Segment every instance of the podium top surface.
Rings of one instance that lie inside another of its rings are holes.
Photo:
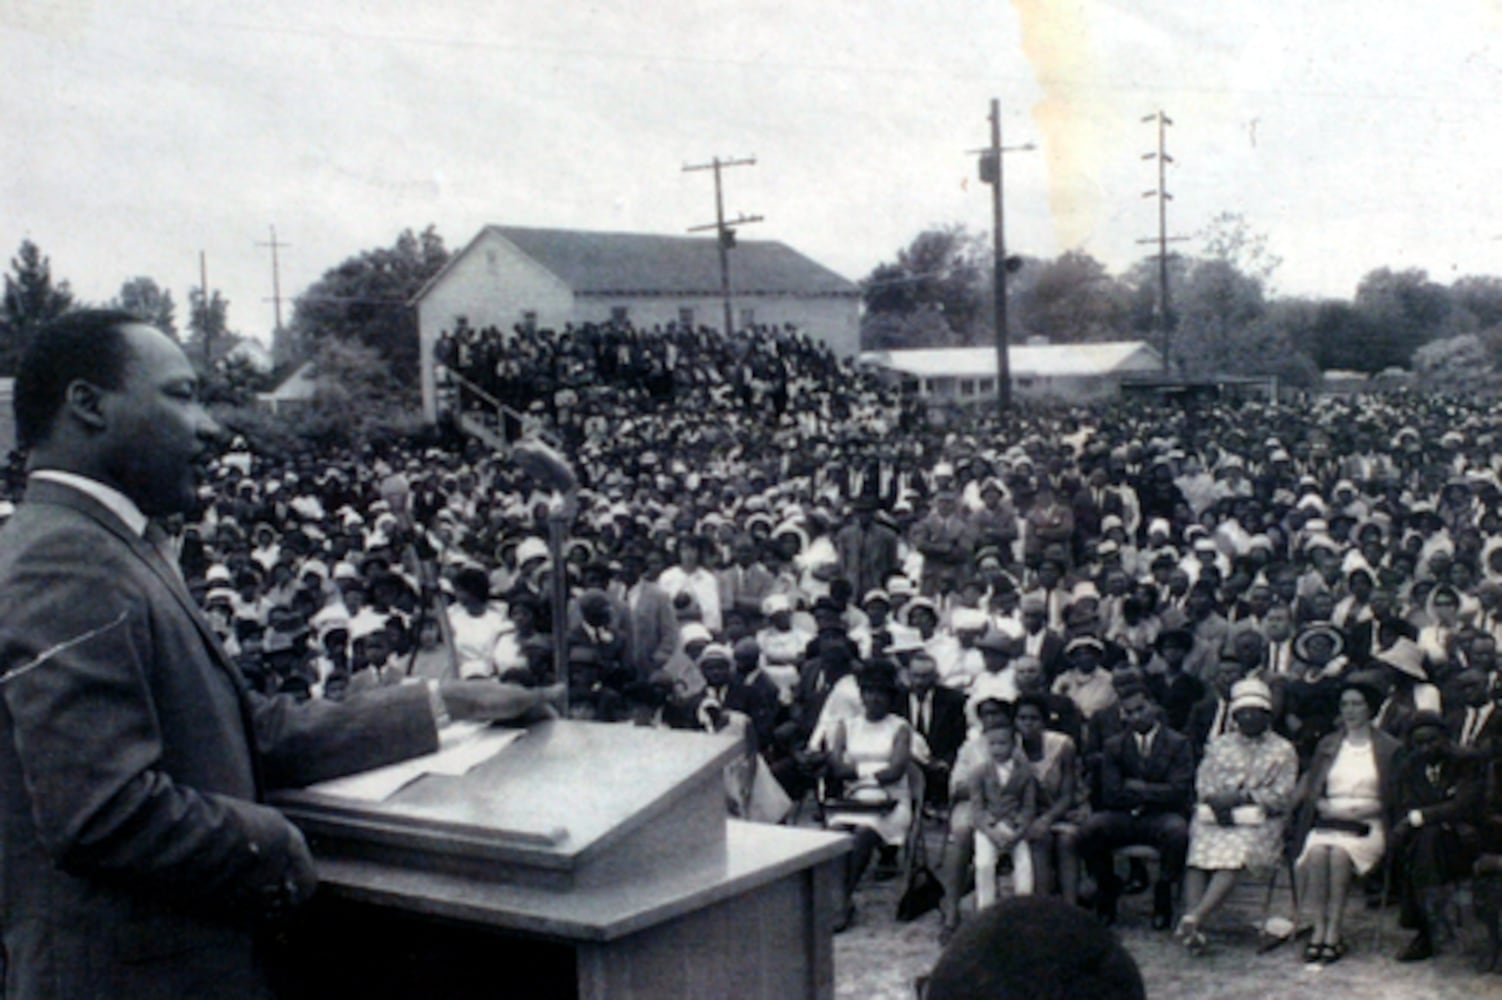
[[[459,838],[547,863],[548,859],[577,861],[581,854],[599,849],[671,808],[681,791],[719,771],[742,749],[736,737],[556,719],[529,728],[519,739],[460,775],[427,773],[378,802],[361,801],[330,793],[330,782],[276,795],[275,802],[295,816],[315,817],[327,823],[347,822],[351,830],[378,828],[388,837],[406,830],[416,837]]]

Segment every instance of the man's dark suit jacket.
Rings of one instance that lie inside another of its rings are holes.
[[[1398,754],[1396,815],[1402,817],[1412,810],[1422,810],[1425,826],[1444,824],[1475,827],[1482,788],[1480,777],[1474,763],[1448,753],[1438,765],[1439,776],[1437,781],[1431,780],[1426,763],[1420,756],[1405,751]]]
[[[937,685],[932,692],[933,699],[928,729],[924,731],[918,730],[916,722],[910,717],[911,705],[911,692],[905,691],[901,692],[894,707],[897,713],[910,722],[924,737],[934,758],[952,765],[966,736],[968,726],[965,716],[966,697],[962,692]]]
[[[288,820],[261,800],[268,788],[299,785],[435,750],[437,735],[426,687],[406,685],[370,692],[345,705],[251,695],[172,567],[113,514],[77,489],[36,480],[0,540],[0,910],[8,967],[7,998],[265,996],[267,988],[253,952],[253,919],[285,879],[296,840]]]
[[[1459,744],[1466,719],[1466,706],[1462,704],[1444,714],[1444,720],[1453,745],[1468,757],[1480,757],[1497,754],[1502,748],[1502,705],[1495,707],[1481,727],[1472,747],[1460,748]]]
[[[1060,673],[1067,669],[1064,654],[1065,641],[1060,633],[1052,629],[1045,629],[1040,649],[1037,657],[1043,666],[1046,680],[1050,686]],[[1021,655],[1025,647],[1025,639],[1018,644],[1018,654]]]
[[[1154,735],[1149,755],[1146,759],[1139,752],[1136,733],[1127,729],[1107,740],[1102,761],[1102,807],[1107,810],[1140,811],[1147,814],[1168,812],[1187,814],[1193,800],[1194,760],[1187,738],[1160,723]],[[1150,785],[1146,792],[1128,791],[1124,783],[1129,779],[1139,779]]]
[[[771,745],[774,728],[778,721],[781,708],[777,686],[763,674],[749,685],[739,676],[732,677],[725,686],[722,697],[717,699],[723,709],[743,713],[750,721],[756,750],[763,750]],[[689,729],[701,728],[699,711],[705,700],[711,697],[711,690],[707,688],[683,704],[669,704],[664,710],[664,721],[670,728]]]
[[[1209,741],[1222,700],[1218,691],[1212,689],[1190,709],[1184,732],[1190,743],[1196,759],[1202,758]]]

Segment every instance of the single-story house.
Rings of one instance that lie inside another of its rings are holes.
[[[318,379],[316,365],[311,360],[303,363],[295,369],[272,390],[258,395],[258,402],[273,413],[286,414],[303,408],[311,403],[317,393]]]
[[[1057,398],[1075,402],[1116,396],[1124,379],[1139,373],[1162,372],[1160,354],[1145,341],[1010,346],[1007,351],[1014,398]],[[861,364],[890,372],[919,397],[935,402],[974,403],[996,399],[998,362],[995,347],[914,349],[862,352]]]
[[[474,328],[496,327],[507,333],[517,326],[561,329],[567,324],[624,320],[645,331],[671,323],[719,328],[724,324],[718,242],[713,238],[488,225],[461,250],[414,296],[420,335],[424,412],[430,420],[437,414],[432,354],[439,335],[462,324]],[[743,240],[727,251],[736,327],[791,324],[845,356],[858,352],[860,291],[855,284],[779,241]]]

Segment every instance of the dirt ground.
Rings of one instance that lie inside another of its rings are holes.
[[[1259,956],[1255,924],[1262,911],[1264,887],[1242,885],[1206,928],[1212,946],[1202,957],[1190,957],[1169,933],[1150,930],[1150,896],[1123,898],[1117,931],[1141,968],[1150,998],[1215,998],[1219,1000],[1290,1000],[1321,998],[1472,1000],[1502,996],[1502,975],[1482,975],[1472,971],[1481,933],[1473,922],[1461,928],[1465,954],[1454,951],[1430,961],[1402,965],[1392,960],[1411,934],[1398,928],[1396,907],[1384,911],[1380,951],[1375,940],[1377,911],[1366,909],[1362,899],[1352,898],[1346,926],[1350,951],[1340,963],[1324,967],[1306,965],[1300,961],[1301,946],[1286,944]],[[868,875],[859,892],[857,923],[835,939],[836,996],[845,1000],[912,1000],[915,978],[927,972],[939,956],[937,912],[905,925],[893,919],[901,881],[873,882]],[[1292,916],[1286,881],[1274,900],[1273,915]]]

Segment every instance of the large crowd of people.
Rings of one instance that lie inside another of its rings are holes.
[[[176,527],[177,564],[251,686],[297,699],[347,699],[413,678],[492,678],[537,687],[555,682],[562,647],[572,716],[605,722],[744,732],[747,754],[726,791],[741,816],[780,822],[811,802],[827,824],[853,833],[845,922],[854,916],[865,869],[887,874],[914,823],[947,824],[943,935],[955,932],[973,863],[979,908],[996,899],[996,873],[1011,870],[1012,894],[1056,894],[1112,922],[1121,894],[1151,887],[1154,924],[1201,952],[1211,916],[1243,875],[1293,863],[1310,932],[1302,959],[1327,964],[1344,956],[1347,898],[1362,891],[1390,892],[1412,934],[1399,957],[1423,960],[1452,942],[1452,888],[1474,876],[1476,908],[1492,937],[1484,965],[1502,972],[1502,714],[1497,651],[1502,631],[1502,420],[1488,403],[1415,394],[1165,406],[1140,401],[1022,406],[1004,420],[985,413],[939,424],[889,386],[791,329],[638,331],[606,323],[558,331],[461,329],[439,340],[438,361],[557,440],[580,485],[566,498],[479,444],[271,457],[238,442],[216,462],[197,514]],[[1157,881],[1117,857],[1129,845],[1156,849]],[[565,575],[568,599],[560,617],[550,599],[554,575]],[[550,547],[549,521],[565,523],[566,542]]]

